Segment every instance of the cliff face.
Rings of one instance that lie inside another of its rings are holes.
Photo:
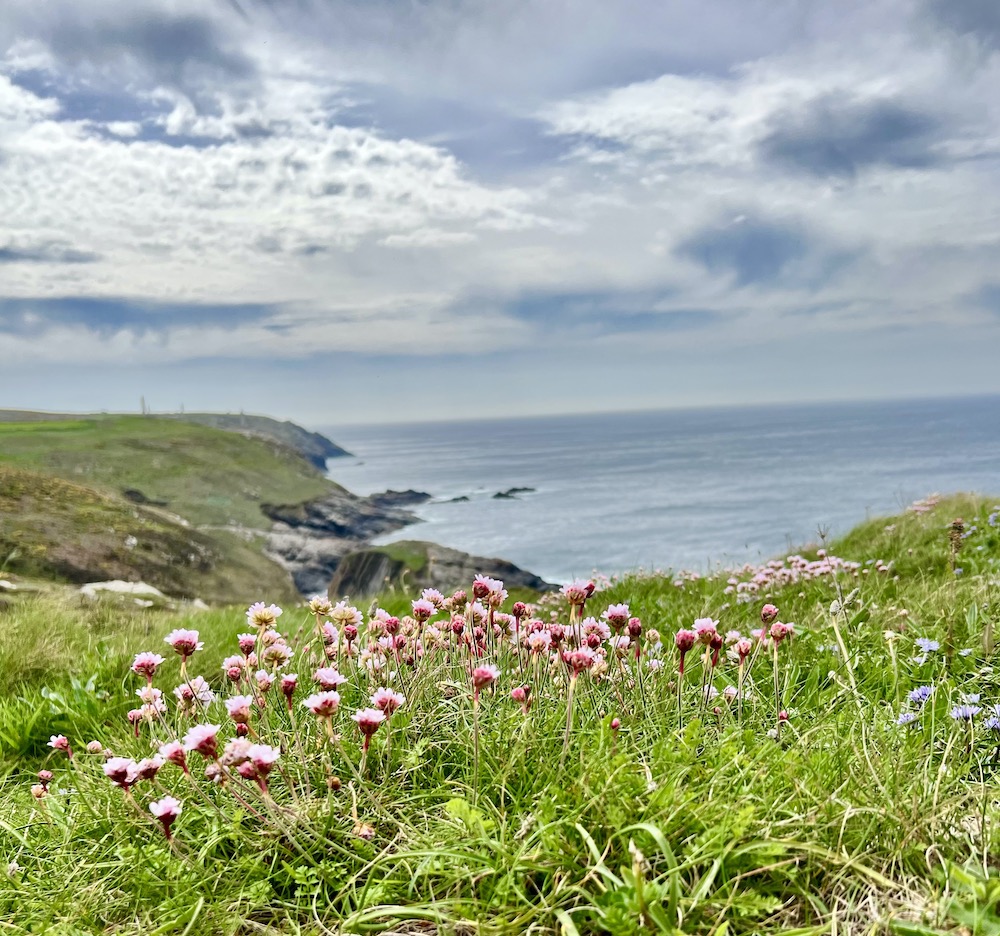
[[[261,505],[262,511],[275,523],[265,542],[265,554],[288,570],[300,592],[306,595],[325,593],[332,577],[344,556],[381,535],[393,532],[419,520],[408,510],[386,504],[385,496],[360,497],[342,489],[315,500],[293,505]]]
[[[413,592],[430,587],[446,592],[462,587],[468,588],[476,574],[482,573],[503,580],[507,588],[524,588],[539,591],[553,590],[555,586],[506,560],[476,556],[432,543],[417,541],[400,541],[384,547],[372,547],[348,553],[340,560],[329,586],[329,598],[334,601],[349,595],[354,600],[372,597],[395,586]]]

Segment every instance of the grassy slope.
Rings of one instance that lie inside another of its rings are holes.
[[[143,579],[172,595],[233,602],[259,590],[287,597],[294,593],[287,573],[262,555],[260,538],[215,528],[233,525],[263,532],[271,525],[259,508],[262,502],[292,503],[321,495],[334,486],[298,454],[280,445],[208,427],[152,417],[111,416],[82,419],[0,423],[0,566],[11,572],[58,581],[82,581],[109,578]],[[139,490],[149,501],[165,502],[163,508],[137,507],[120,497],[125,489]],[[134,550],[125,546],[129,535],[139,540]],[[188,529],[176,521],[179,515],[192,526]]]
[[[0,464],[43,472],[118,495],[126,488],[138,489],[150,500],[167,502],[167,508],[198,526],[235,524],[256,529],[267,529],[270,525],[259,509],[260,502],[293,503],[321,495],[333,486],[300,456],[285,447],[234,433],[171,419],[136,416],[109,416],[65,421],[0,423]]]
[[[516,679],[505,673],[500,691],[482,705],[483,753],[478,788],[473,790],[469,702],[434,686],[414,687],[388,754],[383,733],[371,754],[375,781],[360,788],[360,813],[377,828],[370,844],[352,835],[348,788],[321,800],[289,840],[226,808],[224,818],[202,808],[174,774],[165,782],[189,803],[179,823],[180,855],[172,855],[110,787],[100,783],[87,801],[55,794],[41,814],[26,791],[50,733],[64,732],[79,744],[92,736],[137,753],[122,720],[136,682],[126,671],[134,651],[157,646],[161,634],[174,626],[196,626],[207,644],[197,669],[213,679],[243,620],[238,610],[191,617],[24,600],[0,616],[0,683],[11,690],[0,702],[0,762],[8,776],[0,791],[0,863],[15,859],[22,869],[0,883],[0,916],[14,932],[53,932],[330,933],[347,917],[349,932],[564,933],[912,934],[1000,932],[995,744],[984,738],[967,754],[967,735],[946,717],[960,690],[982,692],[984,704],[999,699],[992,635],[1000,618],[1000,529],[986,523],[991,503],[965,498],[946,502],[929,515],[873,521],[828,548],[847,559],[893,561],[887,574],[874,569],[790,584],[738,605],[721,578],[674,583],[662,578],[625,579],[599,595],[596,608],[621,600],[666,637],[706,613],[720,619],[720,629],[753,627],[761,602],[772,598],[800,630],[787,652],[785,704],[792,716],[780,745],[764,734],[771,723],[768,660],[759,662],[760,704],[749,700],[744,731],[727,718],[699,720],[693,703],[684,732],[677,732],[673,696],[664,682],[621,700],[605,685],[584,683],[569,758],[560,762],[564,713],[556,699],[540,698],[527,721],[505,696]],[[910,687],[930,682],[938,686],[920,731],[894,724]],[[835,651],[830,603],[855,587],[859,591],[841,625],[855,665],[849,670]],[[957,578],[948,569],[947,524],[958,513],[976,528],[963,545]],[[915,638],[931,637],[957,652],[916,662]],[[281,629],[292,633],[308,616],[288,611]],[[343,687],[345,709],[364,703],[358,689]],[[607,727],[611,713],[623,717],[617,739]],[[65,775],[65,762],[49,756],[46,763]]]

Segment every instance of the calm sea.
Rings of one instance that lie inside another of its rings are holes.
[[[635,569],[693,569],[770,558],[815,539],[820,526],[840,534],[869,516],[896,512],[913,500],[933,492],[975,491],[1000,496],[1000,397],[963,399],[646,412],[462,422],[320,428],[357,456],[329,462],[331,477],[359,494],[413,488],[431,493],[436,500],[415,509],[424,522],[385,539],[425,538],[478,555],[503,557],[556,582],[599,571],[607,574]],[[511,499],[493,499],[494,493],[516,487],[536,489]]]

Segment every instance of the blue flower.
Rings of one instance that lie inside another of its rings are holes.
[[[908,712],[903,712],[897,717],[896,722],[897,725],[905,725],[914,722],[918,717],[917,713],[910,711]]]
[[[995,715],[988,718],[982,723],[982,727],[987,730],[1000,731],[1000,716]]]
[[[940,650],[940,645],[938,641],[927,638],[918,638],[915,642],[918,648],[925,653],[934,652]]]
[[[918,687],[910,692],[908,696],[911,703],[922,706],[928,701],[933,693],[933,687],[929,685]]]
[[[973,705],[977,704],[981,700],[981,695],[977,693],[971,694],[962,694],[961,697],[962,701],[966,704]]]
[[[974,652],[973,648],[964,648],[958,652],[960,657],[966,657],[970,655]]]
[[[967,704],[954,706],[950,713],[951,718],[957,721],[970,721],[982,710],[978,706]]]

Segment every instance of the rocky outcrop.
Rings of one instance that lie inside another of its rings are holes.
[[[293,505],[262,505],[262,511],[275,523],[265,543],[265,554],[288,570],[300,592],[305,595],[325,592],[330,581],[344,556],[377,537],[397,530],[419,520],[414,514],[399,507],[385,505],[385,494],[362,498],[341,488],[319,499]]]
[[[405,491],[388,490],[384,492],[370,495],[368,499],[371,503],[381,507],[403,507],[420,505],[433,499],[431,494],[424,492],[409,489]]]
[[[353,600],[371,597],[395,587],[412,593],[430,587],[445,591],[461,587],[469,587],[476,574],[481,573],[503,580],[507,588],[521,588],[543,591],[553,590],[555,586],[505,560],[472,556],[461,551],[426,542],[414,541],[400,541],[387,546],[366,548],[343,555],[329,584],[328,592],[332,601],[349,595]]]

